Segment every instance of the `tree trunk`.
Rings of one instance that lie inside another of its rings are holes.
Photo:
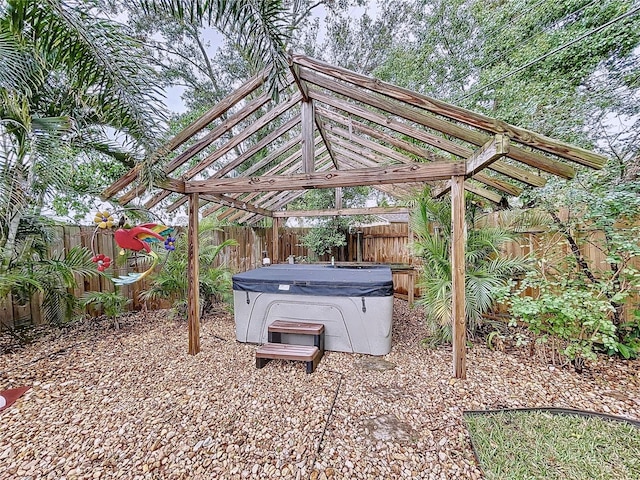
[[[18,229],[22,216],[22,215],[19,209],[14,209],[14,210],[10,218],[6,240],[3,246],[4,249],[2,253],[2,267],[0,271],[8,271],[14,252]]]

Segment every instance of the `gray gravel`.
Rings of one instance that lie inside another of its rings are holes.
[[[254,369],[254,345],[236,343],[232,316],[224,315],[206,318],[201,328],[202,352],[194,357],[187,355],[186,323],[171,320],[165,311],[124,319],[119,332],[92,324],[40,341],[20,351],[0,356],[0,389],[29,385],[34,387],[0,416],[0,479],[230,479],[263,478],[308,479],[483,478],[473,458],[462,416],[463,409],[550,406],[582,408],[640,419],[640,362],[603,359],[580,375],[571,370],[546,365],[528,356],[528,349],[494,353],[479,343],[468,351],[468,380],[451,380],[451,349],[424,350],[419,343],[425,335],[418,310],[410,310],[405,301],[395,300],[393,351],[380,362],[362,355],[327,352],[315,373],[307,376],[303,363],[273,361],[261,370]]]

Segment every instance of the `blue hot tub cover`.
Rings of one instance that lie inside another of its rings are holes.
[[[233,291],[239,291],[304,295],[327,296],[364,297],[380,297],[393,295],[393,281],[390,267],[386,266],[356,267],[347,267],[327,265],[300,265],[282,264],[250,270],[233,276]]]

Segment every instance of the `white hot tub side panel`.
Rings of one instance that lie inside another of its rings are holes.
[[[241,342],[262,344],[267,342],[268,325],[277,320],[302,321],[325,324],[325,350],[380,355],[384,355],[390,352],[393,308],[393,297],[364,297],[364,306],[366,311],[363,311],[363,297],[338,297],[276,294],[253,292],[234,291],[234,306],[237,340]],[[312,340],[311,336],[295,335],[282,335],[282,341],[287,343],[304,344],[311,344]]]

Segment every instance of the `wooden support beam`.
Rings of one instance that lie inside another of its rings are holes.
[[[468,177],[480,171],[489,165],[493,163],[502,157],[508,154],[510,146],[509,138],[504,135],[496,135],[496,136],[483,145],[481,148],[476,150],[466,161],[467,166],[466,175]]]
[[[346,81],[359,87],[364,88],[409,105],[449,118],[494,134],[506,134],[515,141],[546,152],[554,154],[592,168],[601,169],[608,159],[593,152],[537,133],[529,130],[511,125],[503,121],[459,107],[447,103],[373,78],[369,77],[304,56],[297,55],[293,57],[294,63],[339,80]],[[301,69],[300,77],[305,80],[309,80],[305,76],[306,69]]]
[[[278,194],[277,190],[269,192],[251,192],[247,194],[244,193],[228,196],[234,198],[242,197],[242,201],[248,201],[260,197],[252,203],[257,205],[261,208],[265,207],[264,202]],[[286,167],[294,160],[301,157],[301,152],[299,149],[295,154],[291,156],[284,162],[270,169],[265,175],[268,175],[277,173],[285,175],[290,174],[300,169],[300,164],[297,163],[282,171]],[[326,155],[320,158],[317,163],[320,171],[326,170],[328,157]],[[232,214],[229,214],[224,213],[217,217],[220,220],[226,218]],[[327,150],[323,147],[316,153],[320,154]],[[202,216],[207,216],[211,213],[206,209]]]
[[[224,175],[235,168],[240,164],[254,155],[274,140],[290,130],[299,123],[299,119],[294,118],[280,127],[275,131],[271,133],[261,140],[256,144],[251,146],[248,150],[231,162],[230,162],[221,169],[216,172],[213,177],[223,176]],[[157,193],[146,202],[144,206],[149,209],[154,207],[163,200],[169,196],[169,192],[162,191]],[[184,201],[178,200],[174,209],[181,205]],[[189,172],[183,176],[186,178],[192,178],[187,175]],[[173,206],[172,204],[169,208]]]
[[[244,218],[252,218],[261,219],[265,218],[261,215],[243,211],[238,211],[233,209],[229,209],[232,213],[232,215],[228,217],[228,221],[232,223],[235,222],[242,223]]]
[[[488,142],[481,148],[475,151],[466,161],[466,176],[472,176],[476,171],[481,170],[488,165],[505,155],[505,151],[509,152],[509,139],[503,136],[497,136]],[[448,181],[441,186],[433,189],[431,193],[433,198],[439,198],[448,192],[451,188],[452,182]]]
[[[270,209],[274,214],[290,202],[304,195],[306,193],[305,189],[300,191],[267,192],[259,199],[259,205],[263,208]],[[244,214],[237,220],[241,223],[245,222],[252,223],[259,221],[262,217],[254,214]],[[318,171],[325,171],[329,169],[332,164],[328,155],[326,155],[322,160],[322,164],[318,161]]]
[[[250,193],[241,199],[246,200],[253,199],[260,196],[252,202],[261,208],[268,209],[272,214],[282,206],[276,203],[282,198],[292,192],[286,192],[271,191],[267,192],[256,192]],[[242,212],[238,213],[228,214],[226,212],[218,216],[219,221],[230,216],[229,220],[232,221],[239,219],[243,221],[247,218],[253,217],[262,218],[263,216],[252,213],[246,214]],[[317,163],[318,167],[318,171],[326,171],[331,164],[329,156],[327,155],[319,159]],[[295,165],[284,171],[289,173],[299,168],[299,165]],[[297,194],[304,195],[305,191],[293,193]],[[206,216],[210,214],[207,210],[202,215]]]
[[[467,158],[473,154],[473,150],[444,138],[416,128],[383,115],[325,94],[312,89],[309,93],[313,99],[370,121],[388,129],[398,132],[459,157]],[[535,186],[541,186],[545,184],[545,179],[525,169],[501,163],[495,164],[491,168],[516,180]],[[571,167],[562,163],[551,160],[557,168],[553,172],[569,169],[575,174],[575,172]],[[487,135],[481,135],[485,143],[493,138]],[[518,148],[514,147],[510,151],[510,155]],[[542,155],[538,155],[545,160],[549,160]]]
[[[279,209],[283,206],[304,195],[306,191],[295,191],[293,192],[280,192],[280,194],[270,202],[274,210]],[[240,219],[240,222],[254,223],[260,220],[262,218],[254,215],[253,216],[245,217]]]
[[[490,191],[473,184],[466,180],[464,184],[464,189],[470,192],[480,196],[498,204],[502,201],[502,197]],[[451,181],[448,180],[443,184],[437,187],[435,187],[431,190],[431,194],[432,198],[440,198],[451,190]]]
[[[189,180],[234,148],[243,141],[258,131],[255,129],[256,123],[244,130],[237,136],[233,137],[230,141],[204,160],[186,172],[182,177]],[[225,166],[214,175],[218,175],[222,176],[253,155],[277,138],[296,126],[299,122],[299,118],[294,118],[286,123],[251,147],[247,152]],[[153,207],[169,195],[165,192],[159,192],[145,203],[145,207],[149,209]],[[264,116],[270,115],[272,120],[274,113],[277,117],[277,112],[283,113],[281,107],[277,107]],[[267,123],[262,118],[256,122],[263,126]],[[208,162],[207,166],[203,162]]]
[[[211,176],[214,178],[220,178],[233,170],[259,152],[263,149],[267,147],[277,139],[297,125],[300,121],[299,117],[296,117],[287,122],[283,125],[263,138],[238,157],[217,171]]]
[[[199,316],[200,312],[199,289],[199,245],[198,241],[199,221],[199,201],[198,194],[189,194],[189,209],[188,240],[188,267],[187,271],[188,281],[188,296],[187,300],[188,304],[188,353],[195,356],[200,350],[200,340],[199,331],[200,321]]]
[[[255,164],[244,172],[243,171],[242,176],[248,176],[271,162],[291,149],[299,144],[299,136],[286,143],[259,162]],[[297,152],[280,163],[275,167],[266,172],[266,175],[273,173],[293,161],[300,156],[300,149]],[[167,211],[171,213],[177,209],[184,202],[184,198],[175,202],[167,208]],[[207,211],[203,212],[204,218],[208,215]],[[251,198],[247,198],[249,201]]]
[[[465,158],[470,150],[465,146],[447,139],[439,135],[412,126],[394,119],[385,115],[357,105],[347,100],[338,98],[332,95],[321,92],[314,88],[309,88],[309,95],[313,99],[355,115],[401,133],[405,134],[439,149],[450,153],[459,157]],[[391,114],[404,117],[390,107],[388,107]],[[334,88],[337,90],[343,90],[339,88]]]
[[[371,168],[380,166],[380,162],[375,162],[368,159],[363,156],[359,155],[347,150],[336,148],[335,150],[341,163],[350,169],[355,170],[362,168]],[[399,195],[405,197],[410,197],[417,192],[412,192],[413,185],[419,185],[416,191],[420,191],[424,188],[422,183],[415,184],[407,183],[396,183],[392,185],[373,185],[373,187],[383,192],[388,193],[397,198]],[[347,170],[343,168],[342,170]]]
[[[474,184],[469,181],[464,181],[464,189],[467,191],[491,201],[496,204],[500,204],[502,200],[502,196],[491,191]]]
[[[250,126],[245,129],[213,153],[186,172],[182,177],[188,179],[192,178],[212,164],[263,127],[271,121],[279,116],[297,103],[300,99],[299,95],[289,100],[289,101],[274,108],[268,112]],[[149,208],[155,205],[168,196],[167,192],[159,192],[144,205]],[[291,125],[291,129],[295,124],[295,119],[280,128]],[[171,190],[166,188],[164,190]]]
[[[380,166],[401,163],[409,165],[412,164],[418,164],[418,162],[414,162],[407,158],[407,161],[402,162],[394,158],[386,157],[370,150],[368,148],[362,147],[353,141],[348,141],[334,135],[330,135],[329,139],[333,145],[334,150],[337,152],[349,151],[373,162],[373,166]]]
[[[334,216],[367,215],[400,214],[409,212],[409,209],[405,207],[368,207],[366,208],[344,208],[324,210],[294,210],[276,211],[272,212],[274,217],[278,218],[301,217]]]
[[[173,159],[165,166],[163,167],[163,171],[168,174],[173,172],[207,147],[227,133],[235,126],[252,114],[267,103],[271,101],[271,95],[265,94],[247,104],[239,111],[224,121],[217,127]],[[128,192],[119,199],[119,202],[124,205],[143,193],[145,189],[132,192]]]
[[[337,170],[339,167],[337,160],[334,155],[332,150],[331,143],[328,141],[323,121],[319,115],[316,114],[314,115],[316,126],[330,155],[334,165]]]
[[[170,192],[181,193],[187,193],[185,189],[185,183],[183,180],[170,178],[166,178],[160,183],[160,187]]]
[[[283,197],[277,198],[275,202],[270,202],[274,210],[278,210],[287,204],[298,198],[302,196],[307,192],[303,191],[293,191],[291,192],[284,192],[285,194]]]
[[[432,198],[436,199],[442,197],[451,190],[451,181],[447,180],[440,185],[432,188],[431,190],[431,194]]]
[[[235,136],[229,141],[223,145],[214,152],[185,173],[184,177],[190,179],[210,166],[238,145],[250,137],[278,117],[300,102],[301,98],[300,93],[292,96],[289,100],[275,107],[254,122],[248,127]]]
[[[362,107],[358,107],[349,102],[321,92],[315,89],[309,89],[309,95],[313,99],[355,115],[424,142],[434,147],[465,159],[473,151],[467,147],[446,139],[441,136],[417,129]],[[573,178],[576,170],[571,166],[547,157],[541,154],[533,152],[515,146],[511,149],[509,157],[538,169],[566,178]],[[366,96],[369,103],[380,109],[435,130],[440,131],[433,127],[432,117],[418,112],[414,110],[382,103],[376,97]],[[462,131],[456,131],[460,135],[464,135],[463,140],[480,147],[490,139],[490,135],[456,126]],[[351,94],[351,96],[362,98],[363,94]],[[352,89],[347,89],[343,94],[348,95]],[[344,88],[333,88],[342,92]],[[448,123],[442,120],[438,121]]]
[[[289,57],[289,67],[294,80],[302,96],[304,101],[309,101],[308,92],[308,88],[306,83],[300,79],[300,68],[298,65],[294,64],[291,55]]]
[[[271,95],[265,94],[250,102],[210,132],[173,159],[163,168],[166,173],[171,173],[190,159],[227,133],[234,127],[271,101]]]
[[[491,187],[508,195],[517,197],[523,192],[522,188],[515,186],[507,182],[488,175],[484,173],[477,173],[470,178]]]
[[[445,158],[435,153],[422,148],[417,144],[408,142],[385,132],[374,128],[363,123],[321,106],[317,106],[316,111],[324,118],[333,121],[342,125],[351,132],[354,131],[362,133],[368,136],[385,142],[395,147],[406,151],[428,161],[443,161]],[[384,117],[378,118],[383,122]],[[378,125],[383,126],[380,122]]]
[[[173,151],[198,132],[204,128],[210,123],[218,118],[242,99],[262,85],[267,77],[267,71],[265,70],[250,79],[237,89],[219,102],[204,114],[184,129],[170,140],[161,148],[151,155],[152,159],[158,159]],[[122,190],[136,179],[143,165],[136,165],[126,174],[111,185],[101,193],[101,197],[106,200],[112,197]]]
[[[249,202],[233,199],[235,198],[222,194],[202,194],[201,198],[208,201],[215,202],[233,209],[236,209],[251,212],[270,217],[272,216],[272,212],[268,210],[258,207]]]
[[[399,162],[408,164],[417,162],[411,158],[397,151],[373,141],[352,133],[347,130],[334,126],[327,125],[327,129],[341,138],[339,144],[346,148],[347,148],[345,141],[354,142],[370,150],[380,154],[387,158],[393,159]],[[444,157],[442,161],[447,161]]]
[[[232,129],[236,124],[245,119],[266,103],[271,100],[271,95],[265,94],[251,102],[211,132],[203,139],[172,160],[164,169],[165,173],[170,173],[183,164],[194,155]],[[142,186],[138,186],[130,191],[117,200],[123,205],[142,195],[147,188]],[[145,207],[149,209],[156,205],[169,195],[164,191],[158,193],[145,203]],[[293,81],[292,76],[287,76],[285,88]],[[204,169],[207,165],[201,163],[200,164]],[[263,121],[266,116],[261,117],[259,121]],[[271,110],[267,115],[271,114]]]
[[[224,208],[225,208],[223,214],[228,212],[237,213],[237,210],[226,207],[224,205],[217,203],[211,203],[206,209],[201,212],[202,217],[204,218],[215,213],[216,212]],[[220,220],[223,220],[219,217],[221,216],[216,217]]]
[[[343,192],[341,187],[337,187],[335,190],[335,208],[341,210],[339,209],[343,209]]]
[[[241,173],[241,175],[246,176],[252,175],[259,170],[272,162],[281,156],[286,154],[291,149],[299,147],[301,140],[301,135],[298,135],[293,138],[269,154],[264,158],[250,167],[246,170]]]
[[[295,82],[301,94],[302,94],[303,102],[312,102],[308,94],[308,85],[300,77],[300,67],[293,63],[292,54],[289,54],[289,66]],[[329,152],[335,167],[337,170],[339,168],[332,152],[330,143],[326,140],[322,122],[318,116],[314,114],[315,124],[323,139],[325,146]]]
[[[314,149],[314,120],[315,116],[314,111],[314,103],[311,100],[307,101],[303,101],[301,107],[302,131],[302,138],[301,142],[303,173],[311,173],[315,170],[314,163],[315,158]]]
[[[451,198],[452,230],[451,253],[452,293],[451,319],[452,325],[453,353],[453,377],[462,379],[466,378],[466,323],[465,300],[465,260],[466,238],[465,208],[464,191],[464,176],[454,176],[451,180]]]
[[[544,178],[528,170],[498,161],[492,164],[489,168],[524,183],[537,187],[545,186],[546,181]],[[418,130],[421,140],[430,145],[460,157],[466,158],[473,154],[473,150],[469,148],[436,135],[429,134]],[[399,111],[392,111],[390,106],[388,106],[389,113],[392,113],[425,126],[430,122],[421,117],[429,119],[430,117],[411,110],[405,111],[400,108]],[[473,145],[485,139],[485,141],[479,145],[487,144],[493,137],[476,132],[472,132],[470,140]],[[457,126],[455,128],[462,128],[463,133],[468,134],[468,130]]]
[[[360,170],[338,171],[298,175],[223,179],[212,179],[185,182],[187,193],[234,193],[254,191],[280,191],[316,188],[330,188],[352,186],[372,185],[409,182],[434,181],[465,174],[465,162],[436,162],[438,163],[403,165],[398,165]]]

